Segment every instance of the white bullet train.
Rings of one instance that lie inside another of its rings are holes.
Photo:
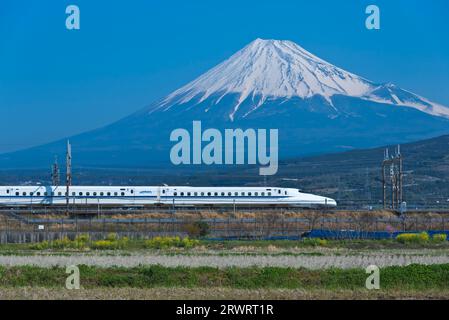
[[[320,207],[333,207],[337,205],[335,199],[300,192],[298,189],[269,187],[197,187],[175,186],[70,186],[68,194],[69,203],[75,205],[148,206],[160,205],[175,206],[224,206],[228,205],[247,206],[278,206],[311,208]],[[0,206],[58,205],[67,204],[66,186],[0,186]]]

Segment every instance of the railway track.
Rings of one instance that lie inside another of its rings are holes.
[[[319,215],[323,214],[331,219],[333,217],[350,216],[354,214],[358,214],[369,217],[371,215],[376,216],[382,213],[389,212],[401,219],[401,214],[393,210],[374,209],[370,210],[363,208],[332,208],[310,209],[286,207],[266,208],[268,207],[239,207],[235,208],[223,207],[179,207],[175,208],[163,207],[103,207],[99,208],[95,207],[80,207],[70,208],[68,212],[65,207],[0,207],[0,215],[9,216],[15,220],[28,221],[37,221],[36,223],[49,220],[46,218],[40,218],[40,216],[59,216],[55,220],[60,221],[59,217],[66,219],[104,219],[117,220],[131,222],[140,222],[152,220],[147,215],[153,216],[154,220],[167,219],[167,220],[176,219],[185,214],[197,214],[204,217],[213,216],[216,221],[222,218],[216,218],[217,215],[223,214],[223,219],[231,218],[240,214],[249,214],[272,215],[286,216],[294,217],[297,213],[299,217],[312,215],[316,213]],[[425,215],[430,213],[444,216],[449,214],[449,208],[420,208],[410,210],[406,213],[414,216]],[[140,215],[148,217],[140,219]]]

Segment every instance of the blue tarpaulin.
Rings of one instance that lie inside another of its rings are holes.
[[[417,233],[426,232],[431,237],[435,234],[446,234],[448,241],[449,239],[449,231],[440,231],[436,230],[428,231],[407,231],[403,232],[397,231],[393,232],[383,231],[371,231],[373,232],[350,230],[333,230],[316,229],[306,232],[301,235],[270,236],[262,237],[245,237],[237,236],[223,237],[207,238],[207,240],[214,241],[244,240],[300,240],[304,238],[336,239],[337,240],[366,239],[378,240],[387,239],[395,239],[399,235],[405,233]]]
[[[306,233],[303,237],[313,238],[330,239],[388,239],[392,239],[396,238],[399,234],[408,233],[420,233],[424,231],[412,231],[398,232],[378,231],[374,231],[370,232],[366,231],[344,230],[323,230],[317,229]],[[430,231],[426,231],[431,238],[435,234],[446,234],[449,239],[449,231],[437,231],[434,230]]]

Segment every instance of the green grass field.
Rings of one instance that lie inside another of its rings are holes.
[[[269,288],[288,289],[355,290],[362,290],[365,286],[367,275],[363,269],[341,269],[311,270],[303,268],[287,268],[265,267],[237,268],[239,267],[222,268],[200,267],[196,268],[184,267],[169,268],[155,265],[132,268],[115,267],[103,268],[81,265],[80,270],[81,286],[86,289],[90,289],[106,287],[121,288],[129,287],[134,288],[182,287],[186,288],[211,287],[221,287],[241,289],[265,289]],[[386,267],[381,269],[380,281],[382,289],[391,290],[449,290],[449,264],[444,265],[412,265],[401,267]],[[57,267],[49,268],[43,268],[32,266],[20,266],[16,267],[0,267],[0,287],[38,287],[59,288],[64,286],[67,275],[64,268]]]
[[[130,241],[113,242],[100,246],[85,238],[86,242],[64,241],[42,245],[34,244],[12,244],[0,245],[0,299],[260,299],[449,299],[449,265],[447,257],[449,245],[447,241],[401,242],[393,239],[379,241],[371,240],[335,241],[312,240],[300,241],[230,241],[222,242],[201,240],[192,246],[164,240],[150,246],[144,241]],[[380,267],[380,290],[369,290],[364,287],[368,276],[364,268],[374,260],[389,266]],[[64,287],[67,277],[65,265],[77,264],[80,270],[81,290],[69,290]],[[174,261],[181,264],[177,266],[169,265]]]

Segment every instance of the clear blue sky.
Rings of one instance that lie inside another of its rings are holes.
[[[172,1],[143,0],[123,1],[74,0],[69,1],[39,0],[1,0],[0,5],[0,152],[28,147],[92,129],[110,123],[139,109],[186,83],[223,60],[257,37],[292,40],[318,56],[347,70],[378,82],[391,82],[449,107],[449,1],[445,0],[382,0],[368,1],[356,0],[272,1],[212,0]],[[366,5],[374,3],[381,8],[381,31],[369,31],[364,26]],[[81,11],[81,30],[70,31],[65,28],[65,7],[70,4],[77,4]]]

